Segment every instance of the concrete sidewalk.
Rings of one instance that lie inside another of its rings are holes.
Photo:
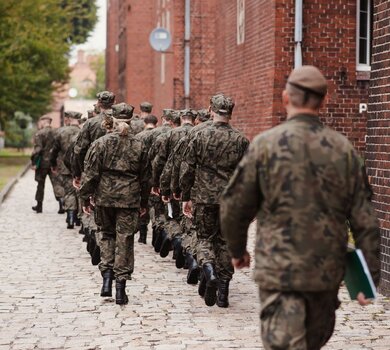
[[[33,172],[29,171],[18,183],[0,208],[0,234],[2,239],[0,249],[0,349],[162,349],[261,349],[259,329],[259,309],[256,284],[251,280],[251,271],[237,272],[231,285],[230,308],[206,307],[196,292],[198,288],[185,284],[186,271],[176,269],[171,258],[162,259],[155,254],[150,244],[146,246],[135,243],[136,260],[133,280],[128,283],[129,304],[123,307],[116,305],[113,299],[99,297],[101,278],[98,269],[90,264],[89,256],[77,230],[66,230],[65,215],[57,215],[58,208],[48,180],[42,215],[31,211],[36,185],[33,179]],[[349,301],[344,289],[339,296],[344,303],[339,311],[335,334],[326,349],[365,349],[390,350],[390,306],[387,299],[380,297],[374,305],[363,308]],[[253,236],[250,242],[253,248]]]

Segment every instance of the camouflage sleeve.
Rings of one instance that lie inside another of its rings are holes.
[[[249,225],[256,215],[261,205],[262,199],[262,194],[260,190],[257,167],[258,163],[258,158],[256,148],[252,145],[237,167],[228,185],[222,194],[220,201],[220,209],[221,231],[227,242],[228,248],[234,258],[238,258],[242,257],[246,250],[247,240],[247,233]]]
[[[169,196],[171,194],[170,189],[171,178],[172,170],[174,162],[174,154],[172,151],[163,169],[162,173],[160,177],[160,189],[161,195],[165,196]]]
[[[40,134],[39,132],[34,135],[34,139],[33,143],[34,143],[33,151],[31,157],[31,161],[33,165],[36,165],[39,157],[42,155],[43,149],[43,142],[41,132]]]
[[[72,158],[72,173],[74,177],[81,177],[81,174],[84,170],[84,162],[86,155],[91,143],[89,130],[87,125],[84,125],[77,137],[74,149],[74,154]]]
[[[158,150],[156,155],[153,160],[151,164],[152,166],[152,186],[154,187],[158,187],[160,182],[160,177],[168,157],[168,152],[167,148],[168,142],[168,136],[165,134],[161,134],[157,139],[155,143],[156,150]]]
[[[87,201],[90,197],[94,195],[95,191],[98,186],[100,180],[102,163],[101,158],[101,150],[98,143],[93,143],[87,152],[85,159],[85,164],[84,173],[82,178],[82,182],[79,193],[80,197],[83,201]]]
[[[352,197],[351,206],[348,217],[350,223],[353,236],[357,248],[361,249],[366,260],[374,281],[375,285],[378,285],[380,278],[380,235],[378,222],[371,201],[371,194],[372,194],[365,170],[356,154],[352,158],[351,174],[348,175],[353,179],[355,179]]]
[[[148,161],[148,153],[146,148],[144,144],[142,148],[141,160],[140,164],[141,166],[139,177],[140,182],[141,196],[141,200],[140,204],[141,208],[147,208],[148,206],[148,201],[151,187],[150,184],[150,164]]]
[[[56,133],[54,138],[53,145],[53,146],[50,152],[50,163],[51,167],[55,168],[57,165],[57,160],[59,153],[61,149],[60,137],[58,133]]]
[[[170,182],[170,186],[171,192],[177,194],[178,196],[181,192],[180,185],[179,187],[180,166],[182,162],[182,156],[184,145],[186,144],[184,140],[186,140],[184,137],[183,139],[179,141],[173,152],[174,156],[172,160],[171,177]]]
[[[191,188],[193,187],[195,179],[196,163],[197,156],[196,158],[197,139],[196,138],[191,141],[186,150],[183,156],[183,161],[180,167],[179,185],[181,189],[182,193],[182,201],[189,201],[191,198]]]

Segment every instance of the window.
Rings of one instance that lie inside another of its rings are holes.
[[[371,0],[358,0],[357,13],[357,70],[364,70],[369,71],[370,69],[371,39]]]
[[[237,45],[244,43],[245,39],[245,0],[237,0]]]

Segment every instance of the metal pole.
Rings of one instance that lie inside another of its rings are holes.
[[[189,108],[190,102],[190,43],[191,29],[190,22],[191,0],[185,0],[185,30],[184,45],[185,43],[184,50],[184,86],[185,104],[185,108]]]
[[[302,36],[303,16],[303,0],[296,0],[295,3],[295,32],[294,39],[295,43],[294,52],[294,66],[295,68],[303,66],[302,65],[302,42],[303,34]]]

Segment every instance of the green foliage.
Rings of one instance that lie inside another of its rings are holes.
[[[15,147],[19,149],[31,146],[31,140],[33,132],[31,125],[33,119],[29,115],[25,115],[23,112],[17,111],[13,119],[7,122],[6,127],[6,132],[5,143],[6,147]]]
[[[105,56],[104,52],[97,54],[96,60],[95,60],[91,63],[91,67],[92,69],[96,74],[96,82],[94,87],[89,90],[87,98],[94,99],[96,98],[96,94],[101,91],[105,90]]]
[[[53,91],[62,85],[68,80],[69,72],[68,62],[70,49],[73,43],[80,43],[86,40],[96,21],[96,6],[94,0],[9,0],[0,2],[0,125],[8,132],[8,128],[13,126],[6,122],[13,118],[15,111],[20,110],[36,119],[50,108]]]

